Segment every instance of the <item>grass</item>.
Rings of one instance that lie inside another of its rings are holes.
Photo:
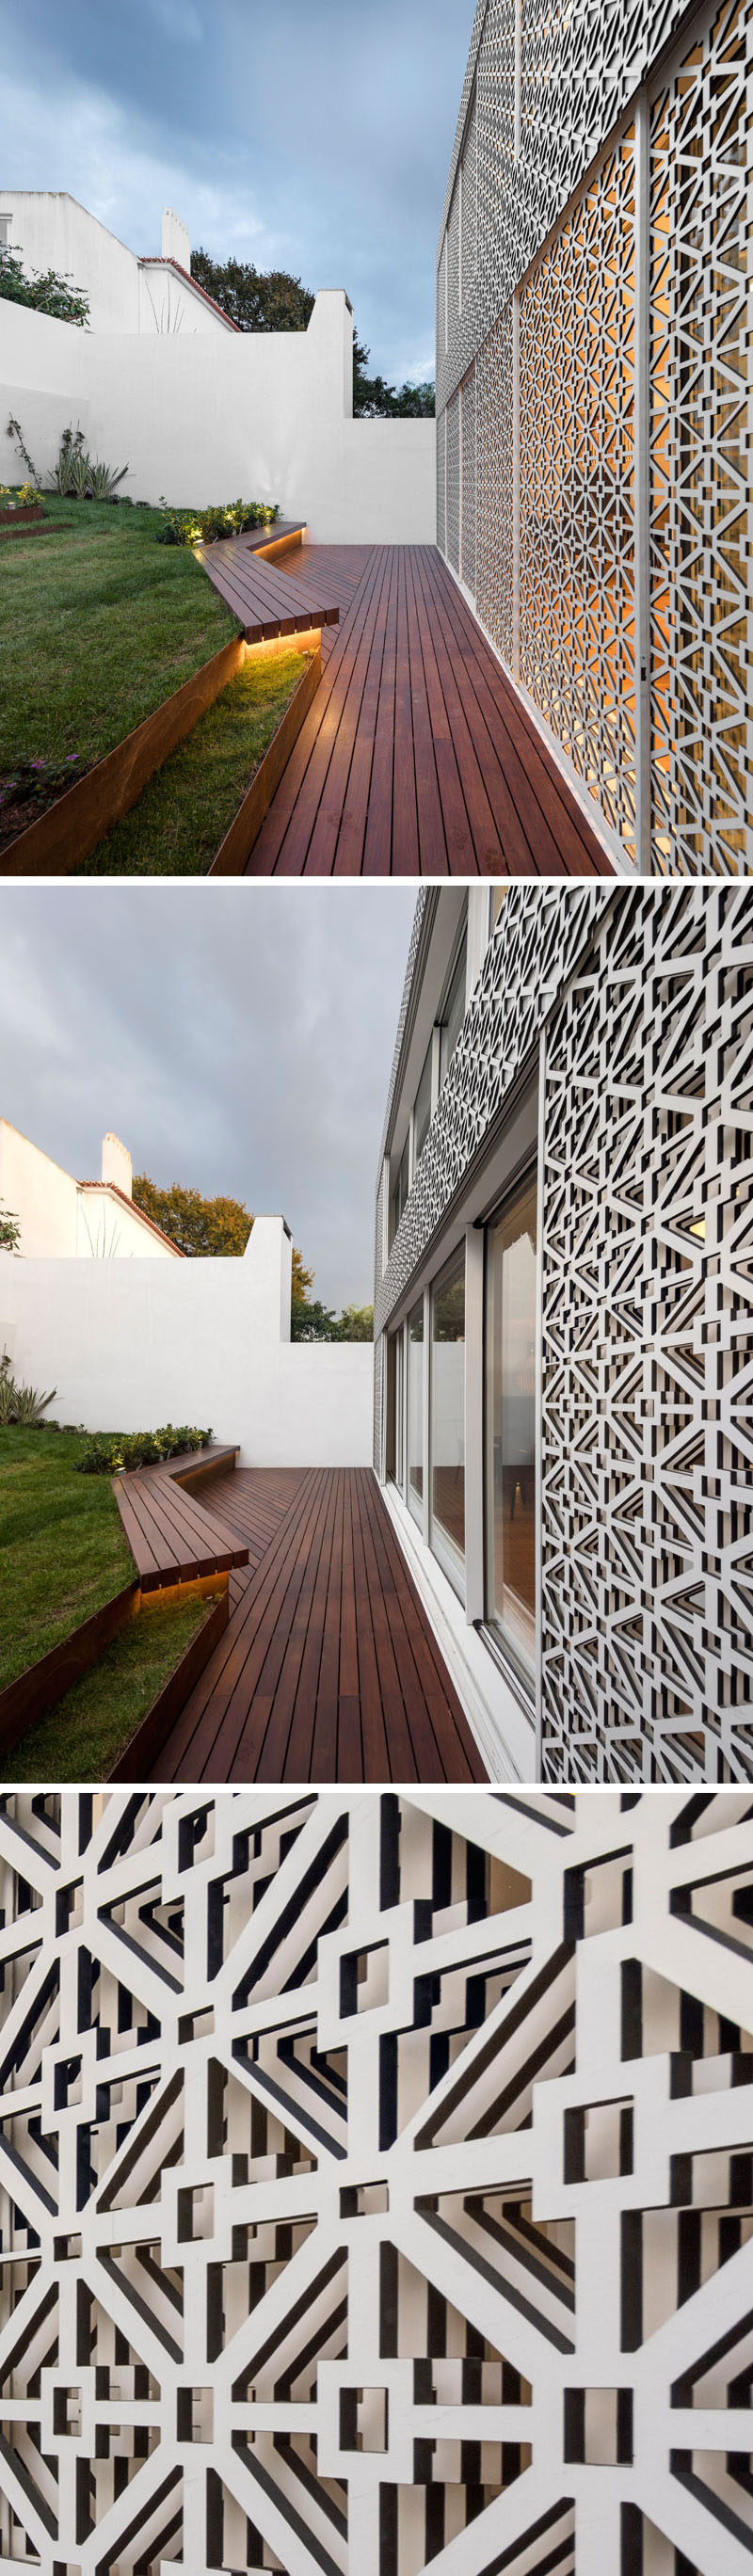
[[[11,1755],[0,1758],[0,1778],[4,1782],[94,1783],[107,1778],[116,1760],[194,1636],[215,1604],[205,1596],[170,1609],[144,1609],[108,1648],[97,1666],[69,1691],[56,1708],[34,1725]]]
[[[109,1479],[78,1475],[74,1466],[86,1446],[82,1435],[1,1427],[0,1432],[0,1554],[4,1571],[0,1601],[0,1689],[9,1683],[134,1578],[135,1570]]]
[[[82,865],[81,873],[89,875],[205,875],[283,716],[305,667],[300,653],[288,652],[272,656],[252,656],[143,791],[136,805]]]
[[[0,775],[12,775],[14,762],[44,761],[56,768],[70,761],[72,778],[103,756],[237,632],[237,625],[190,551],[156,544],[157,513],[145,507],[63,501],[45,494],[44,519],[74,522],[58,534],[29,535],[0,543],[0,661],[4,675],[0,717]]]

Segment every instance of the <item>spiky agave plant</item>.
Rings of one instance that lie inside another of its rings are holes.
[[[89,497],[98,501],[107,501],[112,499],[117,488],[129,471],[128,465],[116,471],[103,462],[98,460],[89,466],[88,491]]]
[[[14,1388],[12,1413],[9,1417],[18,1427],[29,1428],[39,1427],[43,1422],[45,1413],[57,1392],[56,1388],[44,1393],[29,1386],[17,1385]]]

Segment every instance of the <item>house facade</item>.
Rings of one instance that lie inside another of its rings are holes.
[[[17,1218],[19,1229],[18,1251],[26,1259],[184,1259],[178,1247],[132,1200],[132,1158],[127,1148],[110,1132],[102,1141],[100,1177],[95,1180],[77,1180],[4,1119],[0,1118],[0,1206]]]
[[[579,1798],[244,1788],[232,1796],[207,1786],[182,1792],[8,1792],[0,1798],[1,2125],[0,2130],[0,2563],[46,2576],[207,2576],[217,2570],[313,2576],[598,2576],[742,2576],[750,2557],[750,1952],[747,1941],[753,1838],[748,1799],[695,1797]]]
[[[0,185],[0,247],[14,250],[21,258],[26,271],[44,274],[51,268],[89,298],[89,326],[95,333],[137,335],[237,335],[237,326],[191,275],[191,243],[187,227],[172,209],[163,210],[160,253],[137,254],[125,245],[95,216],[67,192],[3,190]]]
[[[478,0],[440,228],[437,258],[437,533],[440,550],[620,867],[681,875],[742,873],[753,856],[753,645],[749,585],[751,529],[750,294],[751,250],[749,107],[753,62],[752,0],[687,10],[680,0],[549,10],[534,0]]]
[[[751,1348],[749,1064],[753,994],[753,896],[743,888],[424,888],[417,903],[376,1184],[375,1466],[417,1582],[494,1777],[559,1783],[750,1779],[753,1774],[753,1636],[747,1578],[751,1533],[750,1448],[745,1419]]]

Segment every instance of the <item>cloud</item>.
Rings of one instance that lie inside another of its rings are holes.
[[[242,1198],[255,1211],[282,1209],[316,1274],[316,1292],[336,1307],[372,1296],[375,1171],[414,902],[414,891],[400,887],[181,887],[98,885],[5,889],[0,895],[4,998],[0,1043],[0,1112],[78,1178],[97,1174],[101,1137],[110,1127],[122,1136],[138,1168],[167,1184],[174,1180]]]

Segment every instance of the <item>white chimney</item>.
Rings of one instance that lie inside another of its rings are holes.
[[[114,1134],[108,1133],[103,1140],[101,1163],[101,1183],[116,1186],[129,1200],[132,1196],[132,1160],[129,1152]]]
[[[163,213],[161,250],[163,259],[173,259],[190,274],[191,250],[190,237],[186,226],[172,209],[166,208]]]

